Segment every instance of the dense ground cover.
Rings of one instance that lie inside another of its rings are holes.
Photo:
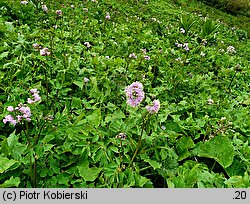
[[[5,1],[1,2],[0,31],[1,40],[0,65],[0,120],[0,187],[192,187],[250,187],[250,118],[249,41],[245,30],[230,26],[226,23],[213,17],[213,13],[206,15],[198,10],[194,13],[194,6],[184,8],[167,1],[160,0],[144,1],[117,0],[97,1],[75,1],[72,5],[65,0],[57,1],[30,1]]]

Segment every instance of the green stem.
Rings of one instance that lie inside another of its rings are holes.
[[[142,128],[140,136],[138,142],[136,149],[130,162],[128,167],[130,167],[132,164],[134,160],[134,159],[138,153],[140,147],[142,142],[142,137],[145,126],[147,120],[147,116],[145,116],[143,120]]]
[[[212,172],[215,166],[216,162],[215,160],[214,163],[211,169],[211,173]]]
[[[230,82],[228,89],[232,88],[231,87],[231,85],[236,75],[237,71],[236,70]]]
[[[23,127],[22,131],[23,129],[24,135],[25,135],[28,142],[28,146],[31,147],[31,144],[30,139],[25,129]],[[24,126],[23,122],[22,125],[23,126]]]
[[[46,123],[47,122],[44,122],[40,129],[39,130],[39,131],[34,144],[37,145],[41,134],[41,132]]]
[[[35,154],[34,159],[34,170],[33,168],[34,172],[34,176],[33,183],[34,188],[37,188],[37,179],[36,174],[37,176],[37,159]]]

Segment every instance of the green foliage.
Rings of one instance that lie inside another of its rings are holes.
[[[234,157],[234,149],[232,144],[230,140],[226,137],[220,136],[218,136],[204,143],[197,143],[196,147],[194,150],[194,154],[200,157],[206,157],[215,159],[222,167],[226,168],[232,164]]]
[[[203,25],[202,29],[202,33],[201,34],[204,39],[205,39],[214,32],[215,32],[215,30],[219,27],[218,23],[217,25],[213,23],[214,22],[210,19],[206,18]]]
[[[182,15],[180,18],[180,27],[183,28],[184,28],[186,34],[187,33],[188,33],[190,29],[193,25],[195,22],[191,16],[187,15]]]

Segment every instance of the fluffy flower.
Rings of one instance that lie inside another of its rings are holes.
[[[205,55],[205,54],[202,50],[200,54],[203,58]]]
[[[48,48],[44,48],[40,50],[40,55],[42,56],[46,56],[50,55],[49,49]]]
[[[229,46],[228,48],[227,46],[227,52],[231,54],[236,53],[235,48],[233,46]]]
[[[133,82],[131,85],[125,88],[125,92],[127,97],[127,102],[130,106],[135,107],[139,106],[143,99],[144,99],[145,95],[144,91],[143,90],[143,85],[139,82]]]
[[[150,60],[150,56],[146,55],[144,57],[145,60]]]
[[[155,100],[154,99],[153,104],[152,106],[146,106],[147,111],[151,113],[152,114],[157,113],[159,111],[160,107],[160,101],[159,100]]]
[[[36,89],[30,89],[30,92],[33,93],[38,93],[40,92]]]
[[[87,48],[91,47],[90,43],[88,42],[84,42],[84,44]]]
[[[180,31],[181,33],[185,33],[185,29],[181,28]]]
[[[27,103],[32,104],[36,102],[30,98],[28,98]]]
[[[24,5],[28,4],[28,1],[21,1],[20,4]]]
[[[110,20],[111,17],[110,16],[108,12],[105,17],[106,20]]]
[[[28,98],[28,99],[27,103],[32,104],[36,102],[41,100],[41,98],[39,94],[39,91],[36,89],[31,89],[30,92],[31,92],[34,99],[33,101],[31,98]]]
[[[207,102],[208,105],[212,105],[214,102],[214,100],[210,99],[208,99]]]
[[[11,124],[15,126],[17,122],[13,117],[12,115],[9,115],[5,116],[5,118],[3,120],[4,123],[10,122]]]
[[[46,5],[42,5],[42,9],[44,12],[48,12],[48,9]]]
[[[14,111],[14,107],[12,106],[8,106],[7,109],[7,111],[12,112]]]
[[[184,43],[183,46],[183,48],[187,51],[189,51],[188,43]]]
[[[84,83],[88,83],[89,82],[89,78],[85,77],[84,78]]]
[[[138,57],[134,54],[136,53],[133,53],[129,55],[129,59],[130,58],[136,59]]]
[[[63,15],[62,14],[62,11],[60,10],[56,10],[56,14],[59,16]]]

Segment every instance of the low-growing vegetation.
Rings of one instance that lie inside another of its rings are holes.
[[[205,5],[195,1],[136,0],[136,2],[128,0],[113,0],[59,1],[38,0],[16,1],[3,0],[0,4],[0,81],[0,187],[146,187],[191,188],[250,188],[250,84],[249,55],[250,45],[247,31],[242,27],[232,26],[226,21],[231,15],[221,12],[220,20],[213,14],[220,11],[213,10],[209,14]]]

